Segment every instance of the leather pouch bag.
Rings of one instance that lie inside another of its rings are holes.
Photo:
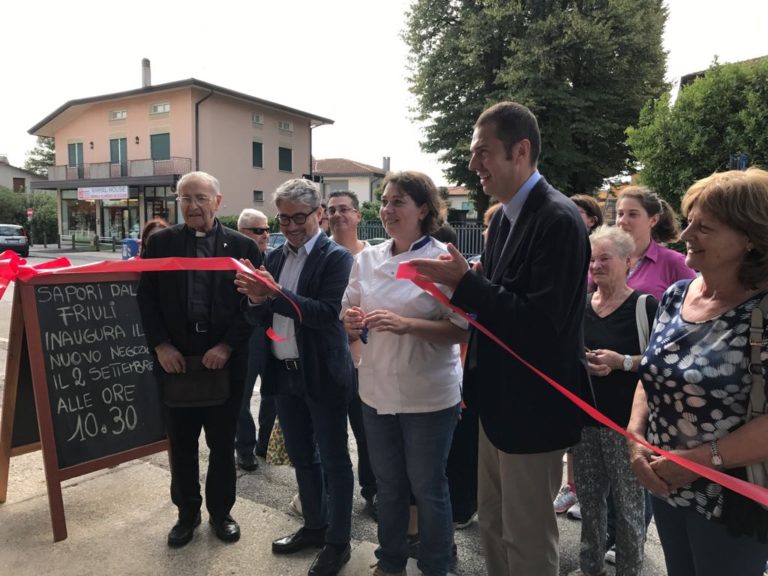
[[[186,372],[182,374],[166,374],[164,380],[163,400],[168,407],[200,407],[221,405],[230,397],[230,384],[229,371],[227,367],[217,370],[210,370],[202,365],[202,356],[185,356]]]

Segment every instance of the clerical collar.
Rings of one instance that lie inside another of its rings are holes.
[[[212,228],[207,232],[201,232],[194,229],[187,225],[185,225],[188,233],[196,238],[202,238],[209,237],[213,236],[216,232],[218,225],[218,221],[214,219],[214,224]]]

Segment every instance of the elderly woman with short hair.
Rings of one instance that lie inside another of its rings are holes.
[[[693,184],[681,202],[689,223],[682,236],[687,248],[686,264],[700,271],[700,277],[675,283],[663,296],[648,348],[641,362],[639,383],[628,430],[647,439],[649,443],[710,468],[721,469],[733,476],[745,478],[745,466],[768,460],[768,416],[761,415],[747,421],[753,378],[750,368],[750,329],[752,312],[768,292],[768,172],[753,167],[745,172],[731,171],[712,175]],[[653,507],[669,576],[761,576],[768,558],[768,512],[761,506],[648,450],[637,442],[630,442],[630,461],[641,483],[654,494]],[[763,361],[768,355],[768,341],[764,327],[760,351]]]
[[[616,227],[600,226],[590,236],[591,248],[590,272],[597,286],[596,291],[588,295],[588,305],[585,310],[584,333],[592,387],[591,404],[623,428],[628,423],[637,381],[636,373],[657,305],[656,300],[629,287],[626,280],[635,243],[630,235]],[[607,525],[607,498],[612,493],[616,510],[616,551],[617,573],[626,576],[639,576],[642,566],[644,538],[644,497],[642,487],[632,473],[623,436],[589,418],[582,432],[582,440],[572,450],[576,484],[579,488],[582,521],[580,567],[573,575],[597,576],[605,574],[604,565]],[[645,329],[638,329],[638,320],[641,316],[645,321]]]

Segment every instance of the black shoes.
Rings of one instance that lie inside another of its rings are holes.
[[[237,464],[240,469],[250,472],[256,470],[258,467],[258,463],[256,457],[251,451],[250,453],[238,454],[237,459]]]
[[[201,516],[199,512],[192,522],[179,520],[173,527],[169,533],[167,539],[168,546],[174,548],[179,548],[184,546],[192,540],[195,529],[201,524]],[[209,523],[213,528],[216,536],[221,540],[225,542],[235,542],[239,540],[240,536],[240,529],[237,523],[229,514],[219,519],[210,518]]]
[[[297,532],[272,542],[272,552],[276,554],[290,554],[310,547],[319,548],[325,546],[325,528],[312,530],[302,527]]]
[[[257,445],[255,449],[255,454],[260,457],[266,459],[267,455],[267,448],[259,445]]]
[[[202,520],[199,511],[193,522],[179,520],[170,531],[167,538],[167,543],[169,547],[176,548],[182,547],[190,542],[193,537],[196,527],[200,525],[201,521]]]
[[[240,536],[240,529],[238,524],[229,514],[219,519],[210,518],[209,522],[213,528],[216,536],[221,540],[225,542],[235,542],[239,540]]]
[[[336,576],[346,562],[350,561],[351,551],[351,545],[347,544],[339,550],[340,546],[330,544],[326,544],[317,556],[309,570],[308,576]]]

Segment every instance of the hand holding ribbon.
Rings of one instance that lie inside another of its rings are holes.
[[[410,280],[448,307],[463,317],[479,331],[501,347],[594,419],[647,449],[688,470],[698,476],[702,476],[729,489],[768,507],[768,489],[742,480],[690,460],[675,453],[666,451],[650,444],[646,440],[628,432],[569,390],[565,388],[519,355],[484,326],[460,308],[452,304],[448,298],[435,285],[432,280],[448,286],[453,289],[459,284],[455,279],[460,270],[456,255],[461,256],[456,249],[449,245],[449,255],[441,256],[439,260],[416,259],[401,263],[398,268],[395,278]],[[467,266],[459,279],[468,271]]]
[[[284,293],[268,272],[255,270],[249,261],[250,267],[238,261],[228,257],[196,258],[178,257],[126,260],[122,261],[101,261],[73,267],[66,258],[60,258],[34,266],[28,264],[13,251],[5,251],[0,256],[0,297],[1,299],[9,283],[16,280],[26,281],[33,277],[60,274],[77,274],[143,272],[154,272],[200,270],[213,271],[232,271],[252,278],[254,282],[262,284],[263,290],[275,297],[279,296],[285,298],[296,311],[298,320],[302,322],[302,314],[298,305]],[[273,340],[282,338],[269,329],[268,334]]]

